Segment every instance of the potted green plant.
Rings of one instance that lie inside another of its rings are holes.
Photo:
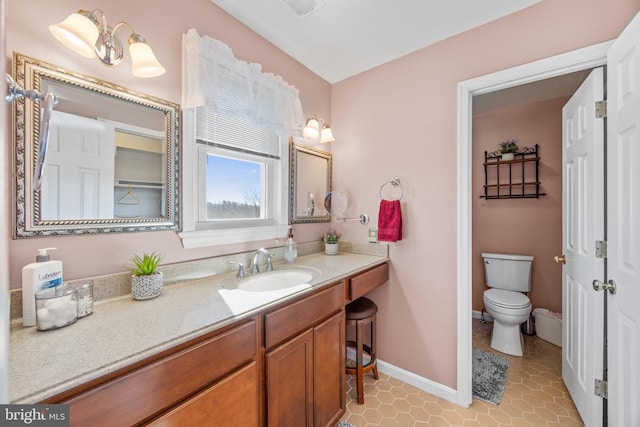
[[[162,259],[162,255],[154,251],[150,253],[143,253],[142,256],[135,254],[130,259],[132,264],[126,268],[132,273],[131,282],[131,292],[134,299],[139,300],[144,300],[154,298],[161,294],[163,286],[163,273],[156,270]]]
[[[518,150],[519,148],[517,144],[517,140],[513,139],[508,140],[503,142],[499,144],[501,150],[499,150],[502,155],[502,160],[514,160],[514,155]]]
[[[325,254],[330,255],[336,255],[338,252],[338,243],[340,236],[336,231],[330,231],[324,234],[323,240],[325,244]]]

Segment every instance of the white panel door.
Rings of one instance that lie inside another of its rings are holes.
[[[50,124],[50,138],[48,146],[41,201],[41,220],[63,219],[108,219],[114,217],[114,130],[111,124],[87,118],[60,112],[53,110]]]
[[[613,44],[608,54],[608,70],[607,187],[608,267],[607,278],[617,283],[617,293],[608,295],[608,409],[609,426],[616,427],[640,426],[640,303],[640,92],[640,15],[637,15]]]
[[[602,401],[594,395],[594,378],[603,370],[603,330],[604,314],[603,295],[595,292],[592,286],[593,278],[603,278],[604,260],[595,258],[595,240],[604,240],[604,128],[603,119],[595,119],[595,102],[603,99],[603,68],[595,69],[563,108],[563,251],[567,259],[563,269],[563,324],[562,371],[563,379],[586,426],[602,425]]]

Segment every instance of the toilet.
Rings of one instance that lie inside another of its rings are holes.
[[[531,291],[531,265],[533,260],[533,256],[489,253],[482,253],[484,264],[486,284],[489,288],[483,293],[483,299],[486,310],[494,320],[491,343],[491,348],[510,355],[523,356],[523,340],[519,325],[528,320],[532,308],[528,296],[523,293]]]

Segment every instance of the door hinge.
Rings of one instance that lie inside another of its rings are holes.
[[[601,240],[599,240],[595,242],[595,254],[596,258],[607,258],[607,241]]]
[[[607,116],[607,102],[606,100],[602,100],[600,101],[596,101],[595,106],[595,117],[598,118],[606,118]]]
[[[607,392],[608,394],[608,386],[607,381],[598,379],[595,379],[595,383],[594,392],[595,395],[604,399],[608,398]]]

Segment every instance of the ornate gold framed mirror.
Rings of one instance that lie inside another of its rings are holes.
[[[39,104],[21,99],[13,103],[14,140],[13,164],[15,173],[13,181],[14,207],[14,238],[24,238],[75,234],[174,230],[178,229],[179,143],[179,105],[14,52],[13,59],[13,79],[25,89],[54,94],[59,100],[51,115],[49,144],[41,190],[34,189],[33,174],[38,147],[41,113]]]

